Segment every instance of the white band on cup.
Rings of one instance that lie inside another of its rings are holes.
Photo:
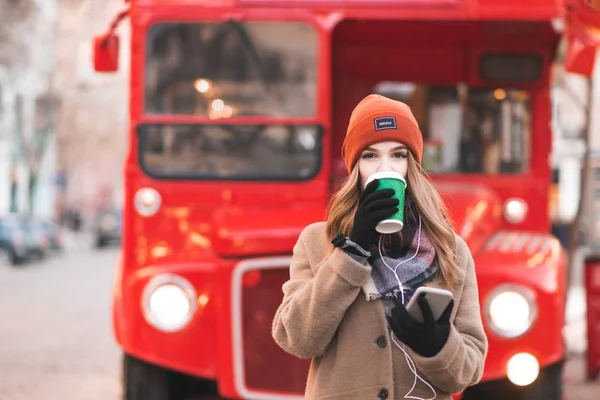
[[[400,180],[404,182],[406,188],[407,184],[406,181],[402,175],[396,172],[390,171],[383,171],[381,172],[376,172],[369,176],[366,182],[367,186],[372,180],[376,179],[380,179],[391,178]]]

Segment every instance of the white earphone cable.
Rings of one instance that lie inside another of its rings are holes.
[[[404,344],[401,347],[395,340],[393,333],[389,334],[393,342],[404,354],[408,366],[415,377],[411,388],[404,396],[405,399],[423,400],[434,400],[437,396],[435,389],[431,385],[418,375],[414,361],[411,358],[406,351]],[[400,289],[402,305],[405,303],[403,286],[398,276],[397,271],[399,266],[415,258],[419,252],[421,237],[421,218],[419,215],[419,222],[417,244],[417,248],[414,255],[408,259],[401,261],[393,268],[386,263],[382,250],[382,235],[379,239],[379,253],[382,261],[387,268],[394,273]],[[417,381],[420,380],[431,389],[433,393],[433,397],[426,399],[410,395],[416,387]]]

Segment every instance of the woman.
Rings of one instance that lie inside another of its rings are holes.
[[[371,94],[358,104],[352,114],[341,153],[350,176],[330,202],[328,221],[309,225],[301,234],[295,247],[290,269],[290,280],[283,285],[284,298],[273,320],[273,338],[283,350],[300,358],[312,358],[306,390],[306,399],[451,399],[450,393],[457,393],[480,380],[487,351],[487,341],[481,319],[473,260],[466,243],[455,234],[446,219],[442,199],[420,168],[423,140],[415,118],[406,104]],[[369,175],[381,171],[395,171],[407,180],[405,224],[400,234],[380,235],[374,230],[378,222],[396,213],[399,203],[391,189],[377,191],[377,179],[365,186]],[[439,319],[434,321],[426,299],[417,299],[426,321],[421,323],[412,318],[405,308],[411,294],[421,285],[452,290],[453,300]]]

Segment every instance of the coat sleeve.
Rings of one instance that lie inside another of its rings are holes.
[[[487,355],[488,343],[481,318],[477,283],[474,268],[474,262],[467,245],[463,243],[467,260],[466,274],[460,302],[446,344],[438,354],[430,358],[422,357],[410,349],[406,348],[418,368],[432,384],[449,393],[458,393],[479,382],[482,376],[485,359]]]
[[[290,267],[290,278],[283,286],[284,297],[275,315],[272,327],[272,335],[277,344],[285,351],[299,358],[312,358],[322,355],[331,341],[347,309],[354,301],[370,275],[372,267],[364,265],[349,256],[341,249],[337,248],[315,268],[314,274],[307,255],[310,250],[306,244],[310,238],[306,240],[301,235],[295,246]]]

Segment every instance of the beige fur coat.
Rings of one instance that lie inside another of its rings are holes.
[[[361,264],[339,249],[333,249],[326,237],[324,221],[305,228],[295,246],[290,271],[290,280],[283,285],[284,298],[273,320],[272,334],[279,346],[287,352],[301,358],[312,358],[306,390],[306,398],[311,400],[388,399],[403,399],[412,386],[415,378],[408,366],[404,354],[393,342],[389,334],[381,300],[367,301],[361,287],[372,285],[371,266]],[[466,243],[457,235],[456,259],[459,266],[461,282],[453,291],[455,305],[451,318],[452,326],[447,343],[436,356],[429,358],[421,357],[405,345],[406,350],[416,365],[419,375],[431,384],[437,393],[436,400],[451,399],[450,393],[457,393],[480,381],[487,352],[487,340],[482,324],[473,259]],[[419,380],[411,395],[427,399],[433,396],[432,390]],[[425,285],[435,287],[445,287],[439,276]],[[398,345],[404,345],[396,338]]]

